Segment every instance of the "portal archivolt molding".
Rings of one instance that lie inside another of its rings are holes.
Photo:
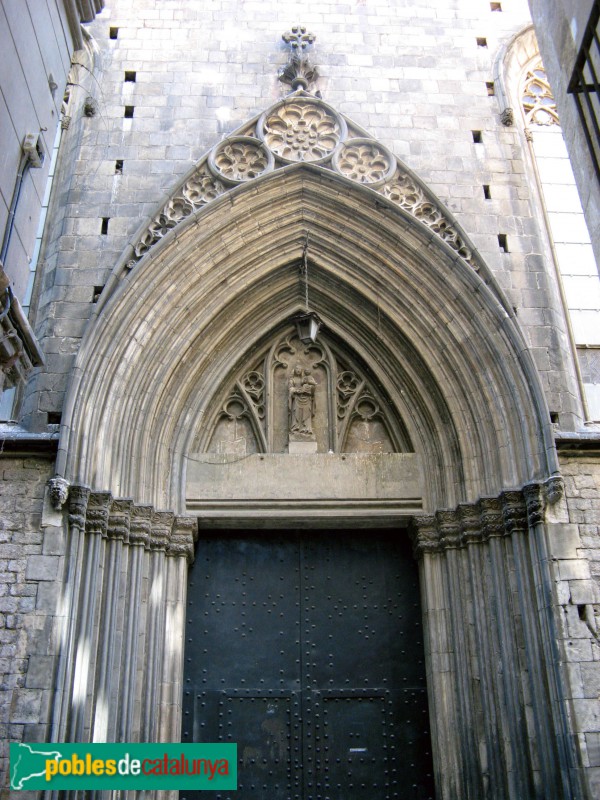
[[[194,450],[196,435],[226,400],[223,387],[234,385],[249,354],[263,352],[277,330],[283,330],[304,307],[304,292],[298,276],[306,235],[310,236],[310,304],[325,322],[325,330],[370,368],[404,424],[415,452],[422,454],[428,475],[426,508],[448,507],[552,474],[556,469],[546,405],[533,360],[498,286],[473,269],[435,233],[397,205],[385,204],[370,188],[312,164],[290,165],[240,185],[185,220],[145,256],[143,266],[114,278],[103,299],[98,303],[79,353],[65,413],[57,474],[65,479],[181,513],[186,508],[182,490],[186,455]]]

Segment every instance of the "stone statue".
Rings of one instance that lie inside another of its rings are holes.
[[[290,433],[313,437],[312,420],[315,413],[315,392],[317,384],[310,369],[303,369],[300,365],[296,365],[288,382],[289,413],[290,421]]]

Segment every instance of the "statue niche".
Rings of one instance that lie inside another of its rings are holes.
[[[403,422],[395,412],[392,403],[356,358],[322,333],[317,343],[305,345],[300,341],[294,329],[290,327],[274,339],[269,347],[238,373],[239,377],[230,384],[206,429],[198,432],[198,449],[229,457],[243,457],[256,453],[289,453],[295,455],[314,453],[361,453],[412,452],[412,446]]]

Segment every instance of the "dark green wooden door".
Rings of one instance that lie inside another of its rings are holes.
[[[184,690],[183,742],[222,741],[238,743],[238,792],[207,793],[226,800],[424,800],[434,797],[430,748],[417,569],[403,531],[338,531],[244,534],[237,532],[206,537],[200,541],[189,581]],[[208,800],[206,792],[182,792],[182,798]]]

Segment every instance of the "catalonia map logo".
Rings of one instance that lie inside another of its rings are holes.
[[[11,789],[17,791],[89,789],[159,789],[237,790],[237,744],[203,743],[188,744],[100,743],[79,744],[67,743],[10,743],[10,775]]]

